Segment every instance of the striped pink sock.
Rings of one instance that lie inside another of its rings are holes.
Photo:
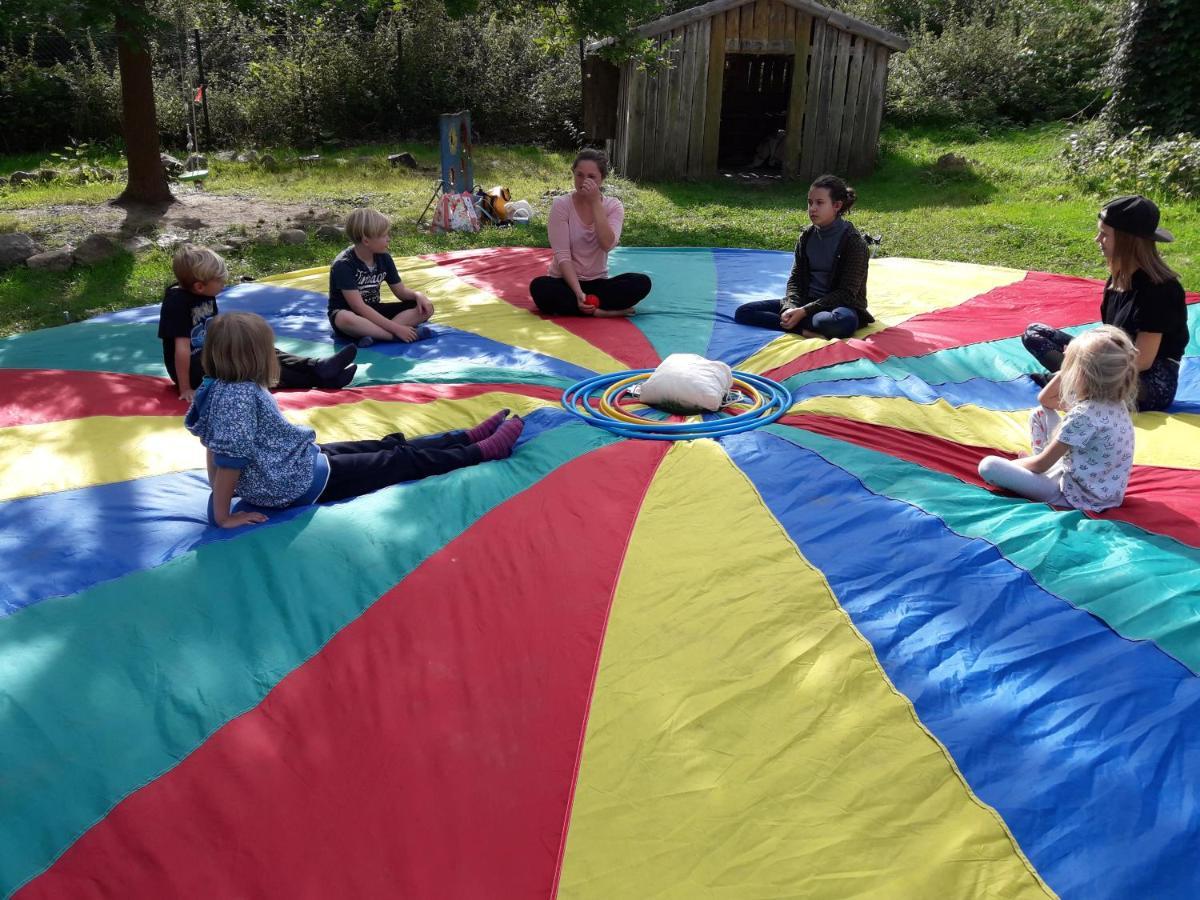
[[[509,414],[509,409],[504,408],[491,416],[487,419],[466,431],[467,437],[471,443],[477,443],[494,434]]]
[[[524,427],[524,421],[519,418],[512,418],[503,422],[492,435],[480,441],[476,445],[481,452],[483,460],[497,460],[506,458],[511,455],[514,446]]]

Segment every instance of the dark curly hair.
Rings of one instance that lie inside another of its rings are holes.
[[[827,174],[819,177],[812,183],[811,188],[822,188],[828,190],[831,201],[843,203],[838,212],[838,216],[842,216],[849,212],[856,200],[856,191],[838,176]]]

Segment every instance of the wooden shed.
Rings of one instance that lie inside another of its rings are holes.
[[[636,34],[658,41],[673,65],[653,75],[629,61],[618,67],[596,55],[603,44],[593,45],[584,65],[584,125],[591,143],[613,142],[613,166],[633,178],[703,177],[748,167],[770,149],[783,175],[808,179],[824,172],[859,176],[874,167],[890,53],[908,48],[904,38],[809,0],[715,0],[642,26]]]

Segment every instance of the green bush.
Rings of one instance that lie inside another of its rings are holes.
[[[1115,23],[1113,4],[1099,0],[1072,3],[1067,0],[1019,0],[1013,3],[978,4],[968,13],[952,12],[940,23],[923,22],[907,35],[912,44],[908,51],[893,55],[888,90],[888,113],[899,120],[934,123],[1019,124],[1050,120],[1081,112],[1097,112],[1105,95],[1102,67],[1112,45]]]
[[[119,135],[119,81],[114,65],[106,62],[89,34],[85,33],[76,45],[70,47],[60,35],[46,35],[46,41],[69,47],[65,60],[46,65],[38,64],[42,49],[35,39],[21,53],[10,47],[0,46],[0,148],[5,152],[18,152],[61,147],[65,139],[106,141]]]
[[[481,139],[494,142],[576,143],[579,133],[579,73],[576,55],[556,53],[544,47],[545,25],[532,15],[486,11],[458,20],[449,19],[441,0],[410,0],[400,11],[348,12],[332,4],[324,13],[301,16],[291,7],[272,8],[268,17],[240,15],[232,6],[213,0],[197,0],[173,26],[151,37],[156,107],[164,145],[182,148],[188,135],[195,78],[191,27],[200,27],[204,50],[212,143],[221,146],[313,146],[330,139],[356,141],[435,134],[438,114],[468,108]],[[53,33],[59,60],[49,65],[33,44],[21,54],[0,49],[0,98],[0,148],[10,152],[25,149],[58,149],[65,134],[86,141],[120,140],[120,94],[115,55],[98,52],[89,35],[73,44]],[[180,73],[179,23],[187,33],[186,72]],[[208,150],[201,114],[197,108],[202,140]]]
[[[1200,21],[1195,0],[1133,0],[1127,4],[1110,73],[1115,93],[1104,117],[1117,129],[1128,129],[1138,125],[1147,125],[1158,135],[1169,135],[1179,132],[1200,133],[1200,79],[1196,76],[1200,61]]]
[[[1141,126],[1124,135],[1110,135],[1101,125],[1092,125],[1070,135],[1063,156],[1072,177],[1088,189],[1097,193],[1136,193],[1164,198],[1177,197],[1187,199],[1200,197],[1200,137],[1184,133],[1168,138],[1156,138],[1149,126]]]
[[[74,98],[69,81],[64,77],[59,67],[41,68],[25,57],[16,55],[10,50],[0,50],[0,146],[5,152],[12,153],[58,145],[63,134],[70,131],[72,105]]]

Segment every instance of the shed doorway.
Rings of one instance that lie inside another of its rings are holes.
[[[787,117],[794,63],[793,54],[750,54],[726,53],[725,60],[717,164],[720,169],[754,169],[777,170],[782,166],[783,140],[779,132],[787,128]]]

